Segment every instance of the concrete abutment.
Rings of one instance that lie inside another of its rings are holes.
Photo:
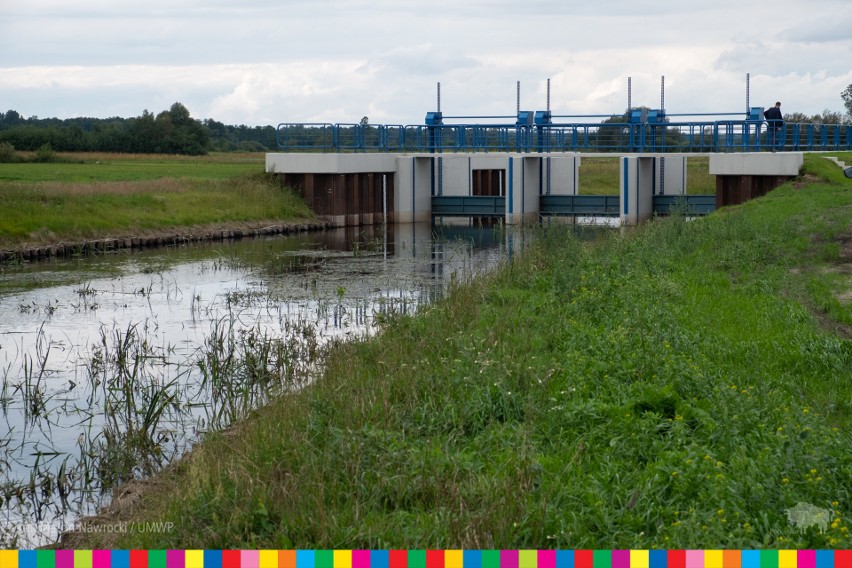
[[[799,152],[720,154],[710,156],[709,165],[710,174],[716,175],[716,207],[738,204],[761,196],[799,175],[804,161],[803,153]]]

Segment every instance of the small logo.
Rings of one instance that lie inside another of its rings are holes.
[[[786,510],[788,519],[790,523],[798,528],[803,532],[812,526],[818,526],[820,533],[824,533],[827,529],[830,521],[831,514],[831,510],[817,507],[809,503],[799,502],[794,506]]]

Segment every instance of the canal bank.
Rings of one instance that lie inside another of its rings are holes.
[[[339,345],[327,360],[324,376],[297,394],[281,397],[226,434],[210,435],[192,456],[123,508],[107,512],[96,521],[174,522],[173,531],[130,535],[68,534],[60,546],[80,548],[305,548],[309,549],[552,548],[849,548],[848,518],[852,511],[847,488],[852,466],[852,395],[849,290],[852,193],[842,175],[805,158],[805,171],[822,182],[785,185],[756,200],[692,221],[675,216],[583,244],[560,225],[541,230],[536,247],[494,274],[454,287],[446,299],[413,316],[389,317],[379,337]],[[827,528],[791,524],[787,511],[808,503],[831,517]]]
[[[69,242],[57,242],[35,246],[23,244],[11,250],[0,250],[0,263],[12,263],[30,261],[37,261],[95,255],[160,247],[178,246],[201,242],[218,242],[253,237],[296,234],[301,232],[320,231],[332,228],[329,223],[312,221],[289,223],[281,223],[279,219],[270,221],[216,224],[212,226],[194,226],[167,229],[140,234],[139,232],[129,233],[125,236],[114,236],[89,240],[81,240]]]
[[[245,156],[216,155],[188,159],[172,156],[125,156],[106,154],[92,154],[83,156],[61,156],[58,162],[0,164],[0,191],[4,208],[0,216],[0,258],[7,261],[72,256],[116,250],[168,245],[211,239],[215,240],[317,229],[326,227],[299,197],[262,172],[262,156],[256,162]]]

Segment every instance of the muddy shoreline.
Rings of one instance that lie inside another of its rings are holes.
[[[10,249],[0,249],[0,263],[10,264],[24,262],[93,255],[128,250],[181,245],[196,242],[236,240],[248,237],[295,234],[299,233],[325,230],[331,227],[329,223],[318,221],[284,223],[271,221],[259,223],[230,223],[199,227],[188,227],[83,240],[21,245]]]

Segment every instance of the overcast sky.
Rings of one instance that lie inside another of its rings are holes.
[[[445,115],[515,115],[518,80],[522,110],[545,110],[547,78],[551,79],[551,110],[556,115],[619,114],[628,106],[627,79],[632,77],[632,104],[660,108],[661,77],[665,77],[665,109],[670,113],[745,112],[746,74],[750,73],[750,106],[768,106],[780,99],[783,112],[844,111],[840,94],[852,81],[852,0],[583,0],[74,0],[0,0],[0,113],[11,108],[26,117],[133,117],[148,109],[155,114],[181,101],[196,119],[212,118],[227,124],[265,125],[286,122],[357,122],[366,115],[371,123],[422,124],[426,111],[437,110],[437,83],[441,82],[441,109]]]

